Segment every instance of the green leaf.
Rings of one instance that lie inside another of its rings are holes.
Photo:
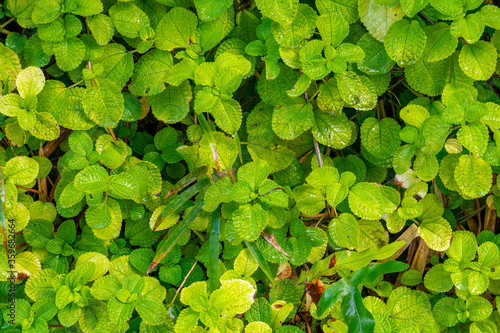
[[[422,56],[424,52],[427,36],[417,20],[410,21],[403,19],[392,24],[388,30],[384,39],[385,48],[389,56],[401,67],[406,67],[415,64]]]
[[[77,132],[72,132],[69,136],[68,140],[68,144],[71,150],[77,154],[81,156],[86,156],[90,154],[93,150],[93,144],[92,140],[89,135],[85,132],[79,131],[75,131]]]
[[[370,34],[379,41],[383,41],[387,32],[393,23],[403,19],[404,14],[399,3],[392,7],[388,7],[377,4],[372,0],[360,0],[358,3],[359,16],[362,22]]]
[[[19,1],[15,0],[9,0],[4,3],[6,7],[14,17],[15,16],[20,25],[24,27],[33,27],[33,22],[31,18],[33,10],[36,5],[36,1],[30,0]],[[55,14],[58,15],[59,13]]]
[[[245,333],[260,333],[258,332],[267,333],[272,333],[272,330],[270,326],[266,323],[258,321],[256,321],[249,323],[245,328]]]
[[[443,60],[435,62],[427,62],[420,60],[413,65],[405,68],[405,72],[406,78],[410,87],[421,93],[431,96],[436,96],[442,93],[444,86],[448,83],[450,70],[450,57]]]
[[[324,14],[319,16],[316,23],[324,44],[328,46],[329,45],[335,47],[341,43],[348,35],[349,31],[349,25],[346,19],[342,15],[338,14]]]
[[[394,119],[390,118],[383,118],[380,122],[375,118],[371,117],[365,119],[360,129],[361,144],[368,150],[368,152],[378,158],[383,159],[387,158],[393,155],[395,151],[400,145],[401,142],[399,138],[400,127]]]
[[[487,319],[492,314],[493,310],[491,303],[487,300],[481,297],[477,296],[473,296],[467,299],[466,306],[468,310],[468,316],[471,321],[479,321]]]
[[[350,24],[355,22],[359,19],[358,10],[358,4],[356,0],[319,0],[315,3],[320,14],[339,14]]]
[[[42,90],[45,84],[45,79],[42,69],[32,66],[26,68],[19,72],[16,79],[16,84],[19,94],[23,99],[29,96],[35,96],[39,94]]]
[[[85,114],[93,121],[100,126],[110,128],[116,127],[123,114],[124,102],[123,96],[114,84],[107,83],[106,85],[102,85],[99,87],[91,87],[87,88],[82,103]]]
[[[257,143],[250,143],[248,146],[248,150],[253,160],[257,160],[262,159],[266,161],[271,167],[271,172],[273,173],[286,168],[292,163],[295,158],[294,154],[291,150],[286,147],[282,146],[277,146],[273,145],[269,146],[264,146]]]
[[[102,166],[98,165],[91,165],[86,168],[78,173],[75,177],[74,182],[75,188],[81,191],[88,193],[96,193],[101,192],[106,190],[108,185],[109,176],[106,170]]]
[[[56,44],[54,48],[54,52],[57,64],[60,69],[64,71],[70,71],[78,67],[83,60],[84,60],[86,49],[85,45],[82,40],[75,37],[66,39],[61,42]]]
[[[283,189],[279,187],[277,183],[271,180],[266,180],[262,186],[260,186],[258,191],[259,199],[263,202],[276,207],[280,207],[287,208],[288,206],[288,196]]]
[[[205,202],[202,209],[209,212],[213,212],[220,204],[224,202],[226,203],[231,201],[231,183],[229,179],[223,178],[221,181],[217,182],[208,188],[205,194]],[[239,171],[241,173],[241,167]]]
[[[110,17],[102,14],[100,14],[87,18],[87,24],[92,34],[98,45],[103,46],[110,42],[114,34],[115,29],[112,21]]]
[[[123,45],[116,43],[111,43],[104,46],[102,55],[91,63],[93,67],[98,64],[102,65],[103,69],[102,73],[97,76],[97,78],[105,78],[112,82],[120,88],[124,87],[132,75],[134,68],[134,63],[132,53],[127,51]]]
[[[288,26],[292,23],[297,13],[299,6],[299,0],[287,0],[283,1],[273,0],[269,1],[261,0],[256,0],[256,4],[263,16],[271,19],[283,26]]]
[[[340,179],[339,172],[335,167],[331,166],[324,166],[313,169],[306,179],[307,183],[312,186],[318,189],[323,190],[327,187],[338,183]]]
[[[239,130],[242,120],[241,107],[239,103],[233,99],[223,100],[217,97],[212,109],[206,111],[210,111],[214,117],[217,125],[228,134],[233,135]]]
[[[402,200],[401,205],[401,206],[402,207],[398,208],[398,213],[401,218],[406,220],[413,219],[421,215],[422,213],[423,208],[421,204],[415,199],[412,197],[406,197]]]
[[[124,172],[117,175],[114,175],[109,178],[109,189],[115,193],[113,194],[117,194],[119,198],[128,199],[132,199],[136,197],[140,194],[140,189],[138,184],[135,178],[129,173]]]
[[[16,156],[8,161],[5,165],[3,172],[3,176],[11,182],[17,185],[27,185],[35,180],[38,173],[39,168],[39,164],[35,160],[28,157],[22,156]]]
[[[457,182],[456,183],[454,172],[459,162],[460,155],[456,154],[449,154],[442,159],[440,165],[439,176],[445,187],[450,190],[454,191],[458,191],[459,189]]]
[[[476,156],[481,156],[485,153],[488,146],[489,136],[489,132],[487,126],[480,122],[473,122],[466,125],[463,125],[457,133],[457,138],[462,145],[472,153]]]
[[[500,22],[498,18],[499,12],[498,7],[493,5],[487,4],[481,8],[480,12],[479,12],[484,22],[484,24],[497,30],[499,30],[500,26]]]
[[[451,241],[452,235],[452,231],[449,223],[446,219],[442,218],[438,218],[436,219],[424,219],[418,229],[419,234],[429,247],[430,248],[437,251],[443,251],[449,248]]]
[[[157,49],[153,49],[141,57],[135,65],[134,72],[132,76],[132,82],[129,86],[131,93],[142,96],[149,96],[161,93],[165,88],[166,76],[170,71],[173,65],[172,55],[168,52]],[[154,99],[149,99],[150,104],[151,104]]]
[[[462,155],[460,158],[459,163],[455,170],[455,178],[461,194],[471,198],[478,198],[485,195],[490,190],[492,183],[492,171],[489,164],[479,157],[476,158],[468,155]]]
[[[322,53],[324,45],[321,41],[317,40],[311,40],[313,41],[306,42],[301,48],[299,53],[302,66],[302,70],[307,76],[301,76],[298,82],[299,82],[304,78],[311,78],[306,80],[306,82],[311,79],[318,80],[323,78],[330,72],[326,65],[326,60],[323,58]],[[304,91],[309,87],[310,81],[304,87]],[[291,89],[297,89],[298,83]],[[294,95],[299,95],[302,93],[294,92]]]
[[[197,326],[200,314],[190,308],[184,308],[180,313],[177,319],[175,326],[175,331],[178,332],[189,332],[193,330]]]
[[[246,312],[250,308],[254,301],[255,290],[251,283],[247,281],[243,280],[235,279],[230,280],[222,281],[222,285],[220,289],[219,289],[223,295],[224,304],[224,308],[226,312],[237,314],[241,314]]]
[[[316,215],[320,213],[325,207],[325,198],[322,194],[320,190],[311,186],[301,185],[294,188],[293,193],[293,197],[302,213],[308,215]]]
[[[254,302],[250,308],[245,314],[245,318],[249,323],[256,322],[263,322],[271,325],[272,317],[272,311],[271,306],[267,300],[262,297],[258,297],[260,298],[256,298]]]
[[[376,107],[377,97],[375,90],[371,81],[363,80],[353,72],[348,71],[344,73],[336,75],[339,91],[342,98],[350,108],[352,107],[358,110],[370,110]]]
[[[356,286],[351,285],[349,289],[348,294],[345,296],[341,306],[342,311],[349,325],[349,329],[355,332],[371,332],[375,327],[375,323],[373,317],[363,304],[363,299],[359,290]]]
[[[54,271],[50,269],[44,269],[37,272],[30,277],[26,283],[25,289],[26,295],[36,302],[45,298],[51,298],[55,297],[56,293],[52,286],[52,282],[56,278],[58,274]]]
[[[88,208],[85,214],[87,225],[92,228],[95,235],[99,238],[105,240],[110,240],[115,238],[119,235],[122,223],[122,214],[118,202],[108,197],[105,202],[96,205]]]
[[[216,19],[222,15],[232,4],[230,0],[225,0],[221,3],[213,0],[195,0],[195,6],[197,10],[198,16],[201,20],[206,21],[212,21]]]
[[[21,65],[19,59],[17,55],[14,51],[0,43],[0,82],[2,82],[2,88],[8,86],[8,92],[12,92],[15,88],[16,78],[17,74],[21,71]]]
[[[466,263],[473,260],[475,256],[478,245],[476,239],[476,238],[472,232],[459,230],[459,231],[454,232],[452,244],[446,252],[448,256],[464,263]]]
[[[59,310],[57,316],[61,324],[67,327],[73,326],[78,320],[81,314],[81,308],[76,305],[75,303],[71,303],[66,306],[62,309]]]
[[[293,99],[286,99],[281,101],[274,109],[272,120],[272,126],[275,133],[280,137],[287,140],[291,140],[296,138],[304,132],[312,127],[313,112],[313,108],[311,104],[306,102],[301,98],[297,98]]]
[[[52,222],[41,220],[31,219],[29,224],[23,231],[23,235],[28,244],[34,248],[44,248],[49,240],[54,238],[54,230]]]
[[[354,214],[364,219],[368,219],[377,220],[381,218],[383,214],[389,214],[395,211],[397,207],[395,203],[392,202],[384,196],[381,190],[381,185],[373,183],[367,183],[363,182],[354,185],[351,189],[349,195],[349,206]]]
[[[437,155],[443,148],[445,142],[450,130],[450,124],[445,121],[442,117],[438,116],[432,116],[425,120],[422,126],[422,133],[424,137],[424,147],[422,152],[427,155]]]
[[[442,325],[446,327],[452,327],[456,325],[459,321],[458,316],[458,311],[454,307],[454,299],[450,297],[444,297],[437,302],[433,308],[433,313],[436,320]]]
[[[11,93],[13,94],[7,94],[3,96],[0,100],[0,113],[7,116],[12,117],[17,117],[18,113],[24,110],[23,105],[23,99],[17,94]]]
[[[75,269],[77,269],[81,266],[88,262],[92,262],[95,264],[95,268],[94,273],[91,278],[91,281],[97,280],[99,278],[105,275],[108,271],[110,266],[110,262],[108,258],[104,254],[96,252],[87,252],[79,256],[77,261],[75,265]]]
[[[160,325],[166,322],[168,317],[168,314],[161,300],[151,296],[144,295],[139,298],[135,306],[136,310],[141,317],[144,322],[150,325]]]
[[[425,319],[426,315],[431,308],[427,295],[421,291],[413,290],[406,287],[399,287],[392,292],[387,302],[390,314],[398,326],[404,324],[405,322],[417,324],[420,319]]]
[[[428,0],[401,0],[400,3],[402,9],[405,15],[411,18],[412,17],[414,16],[420,11],[428,4]]]
[[[414,126],[420,130],[423,123],[430,115],[428,110],[422,106],[413,104],[407,106],[400,110],[400,116],[403,121],[408,124]]]
[[[325,113],[317,110],[314,114],[314,123],[312,129],[312,134],[319,143],[337,149],[341,149],[349,145],[352,135],[352,122],[348,120],[344,114],[334,117]]]
[[[418,155],[415,160],[413,164],[414,169],[418,177],[422,180],[427,182],[433,180],[437,176],[439,169],[439,162],[435,156]]]
[[[500,251],[496,245],[492,242],[488,241],[480,245],[478,249],[478,261],[483,264],[483,265],[491,268],[497,266],[500,262]]]
[[[118,2],[109,9],[109,16],[111,19],[114,26],[119,33],[126,37],[130,38],[134,38],[139,37],[139,31],[142,29],[150,26],[150,22],[148,16],[141,10],[135,5],[131,3]]]
[[[330,80],[325,84],[321,84],[319,87],[319,93],[317,99],[318,107],[325,112],[331,115],[336,116],[341,115],[342,110],[345,103],[341,97],[337,85],[336,80]]]
[[[365,33],[359,40],[357,44],[363,51],[365,53],[365,57],[360,61],[358,63],[358,69],[368,74],[382,74],[389,73],[393,67],[395,63],[389,56],[386,51],[383,43],[377,40],[369,33]]]
[[[463,46],[459,56],[459,63],[460,67],[466,75],[475,80],[485,80],[489,79],[495,70],[497,49],[492,44],[484,41],[479,41],[471,45],[469,44]]]
[[[250,241],[255,241],[268,224],[268,217],[266,212],[262,208],[259,204],[245,204],[233,212],[232,217],[233,222],[236,229],[239,235],[244,239]]]
[[[463,37],[468,44],[473,44],[477,42],[480,38],[484,30],[485,26],[483,22],[483,18],[479,15],[475,14],[470,14],[465,17],[460,18],[452,23],[450,27],[450,32],[455,38]]]
[[[259,267],[257,262],[253,257],[249,249],[245,249],[240,252],[240,253],[236,258],[234,262],[234,269],[239,272],[241,276],[251,276],[258,268]]]
[[[66,6],[66,10],[74,14],[82,16],[90,16],[98,14],[103,11],[103,6],[101,0],[67,0],[65,4]]]
[[[280,69],[279,74],[276,78],[272,80],[264,79],[264,74],[266,73],[267,69],[264,70],[261,75],[261,79],[258,80],[257,87],[257,91],[261,98],[264,103],[275,106],[277,104],[283,99],[288,97],[285,91],[291,89],[298,78],[298,74],[290,68],[283,64],[279,64]]]
[[[158,24],[155,31],[155,43],[159,50],[171,51],[175,48],[186,48],[189,44],[190,40],[194,37],[194,33],[198,24],[197,16],[189,10],[179,7],[175,7],[168,12],[161,20]]]
[[[68,220],[66,221],[65,221],[58,227],[57,232],[57,238],[64,240],[67,244],[72,244],[74,241],[76,237],[76,228],[75,224],[73,220]]]
[[[200,141],[200,155],[202,159],[205,163],[210,165],[215,168],[220,167],[221,170],[230,170],[236,160],[238,152],[236,144],[234,139],[226,136],[220,132],[213,132],[213,139],[205,135]],[[215,156],[213,148],[214,142],[216,147],[216,155]],[[217,155],[218,160],[216,164],[215,157]]]
[[[266,161],[262,160],[258,160],[253,162],[248,163],[239,168],[238,173],[238,179],[246,182],[250,185],[251,189],[255,191],[262,185],[269,175],[271,169],[269,165]]]
[[[316,26],[317,15],[314,9],[305,4],[298,4],[296,15],[292,22],[285,25],[276,22],[272,22],[271,29],[274,37],[279,44],[286,47],[293,47],[298,45],[303,40],[312,37]],[[297,3],[297,0],[287,0],[288,3]],[[277,2],[276,0],[272,0],[272,2]]]
[[[158,120],[168,123],[175,123],[183,119],[189,111],[189,104],[192,99],[191,87],[188,81],[184,81],[180,86],[174,86],[170,85],[160,93],[154,96],[151,96],[148,100],[152,107],[153,113]]]
[[[350,249],[356,248],[358,246],[360,239],[360,228],[356,219],[353,215],[346,213],[339,215],[339,218],[332,219],[328,227],[328,231],[330,236],[336,244],[342,247]]]
[[[33,126],[30,130],[31,134],[38,139],[43,140],[51,141],[57,139],[60,133],[60,129],[55,118],[52,114],[45,112],[40,112],[36,114],[36,120]]]
[[[452,35],[450,31],[450,26],[443,22],[439,22],[436,24],[425,27],[424,31],[427,36],[427,41],[424,53],[423,60],[427,62],[434,62],[442,60],[447,58],[452,55],[457,47],[458,43],[458,38]]]

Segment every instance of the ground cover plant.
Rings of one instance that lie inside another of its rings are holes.
[[[0,180],[2,249],[0,253],[0,331],[5,332],[206,332],[285,333],[308,332],[500,332],[500,271],[500,188],[496,180],[500,169],[500,9],[493,1],[461,0],[8,0],[0,2]]]

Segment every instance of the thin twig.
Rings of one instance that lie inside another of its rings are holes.
[[[191,273],[194,269],[198,261],[196,260],[195,262],[185,277],[180,286],[177,290],[174,296],[174,297],[170,303],[169,306],[170,307],[172,306],[178,294],[183,287],[184,285]]]
[[[286,195],[286,191],[282,188],[280,187],[276,187],[263,194],[260,194],[257,196],[261,197],[265,196],[276,190],[282,190]]]
[[[458,221],[457,220],[457,225],[463,223],[469,219],[477,215],[478,214],[488,206],[485,204],[480,208],[476,210],[462,219]]]
[[[435,25],[435,23],[431,20],[424,14],[421,12],[419,12],[419,15],[426,20],[432,25]]]

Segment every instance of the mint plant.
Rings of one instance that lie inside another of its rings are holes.
[[[500,8],[491,0],[448,0],[235,0],[4,0],[0,4],[0,234],[3,245],[0,255],[0,330],[7,332],[244,332],[498,332],[500,284],[499,188],[500,152]]]

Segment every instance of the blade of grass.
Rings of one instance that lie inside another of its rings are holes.
[[[208,288],[209,294],[216,290],[219,286],[218,276],[219,254],[219,245],[220,223],[220,206],[212,213],[210,225],[209,254],[210,254],[209,261]]]
[[[196,181],[198,178],[207,173],[208,169],[205,165],[196,169],[192,172],[183,177],[182,179],[177,182],[174,186],[167,194],[164,198],[165,199],[179,192],[183,189],[187,187]]]
[[[154,269],[172,249],[179,239],[187,229],[193,220],[201,213],[204,201],[201,197],[196,203],[188,214],[184,218],[175,228],[166,242],[163,243],[161,247],[157,249],[156,255],[149,267],[146,273],[147,276],[150,272],[150,271]]]
[[[259,265],[259,266],[274,286],[276,285],[274,281],[274,279],[272,275],[271,270],[267,261],[264,257],[262,253],[256,244],[257,243],[246,241],[245,239],[245,244],[250,251],[252,255]]]
[[[155,224],[153,230],[154,232],[162,222],[167,218],[178,211],[185,203],[211,183],[207,179],[203,179],[187,189],[165,207]]]

